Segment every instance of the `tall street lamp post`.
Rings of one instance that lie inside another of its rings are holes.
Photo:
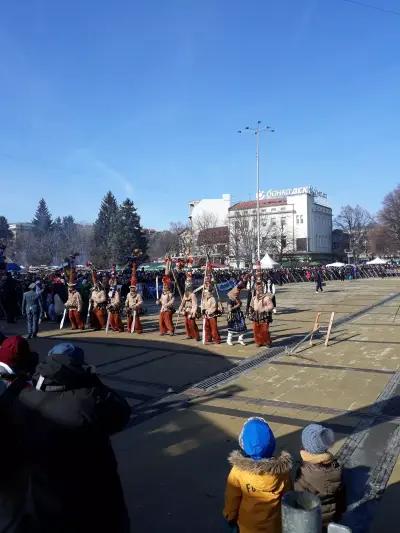
[[[269,126],[261,127],[261,121],[257,121],[256,127],[245,126],[244,130],[238,130],[239,134],[249,132],[255,134],[256,138],[256,200],[257,204],[256,208],[257,224],[257,258],[260,262],[260,175],[259,152],[259,140],[260,134],[264,132],[268,132],[272,133],[276,131]]]

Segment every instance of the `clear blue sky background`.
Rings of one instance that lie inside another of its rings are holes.
[[[376,213],[384,195],[400,183],[400,16],[362,7],[343,0],[118,0],[21,0],[1,3],[0,41],[0,212],[11,221],[31,220],[40,196],[46,199],[53,216],[71,214],[79,221],[94,221],[102,197],[110,188],[120,201],[129,195],[137,206],[146,227],[163,228],[172,220],[186,220],[188,200],[231,192],[235,201],[255,196],[255,138],[236,134],[237,129],[260,119],[276,128],[277,132],[261,141],[261,184],[264,189],[311,184],[326,192],[336,213],[341,205],[359,203]],[[369,0],[377,6],[400,10],[398,0]]]

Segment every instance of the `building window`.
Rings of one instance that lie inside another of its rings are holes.
[[[271,208],[272,213],[274,211],[276,211],[276,208]]]
[[[297,238],[296,241],[296,250],[299,251],[307,251],[307,239],[305,238]]]
[[[286,217],[282,217],[281,220],[281,226],[285,226],[286,224]]]
[[[285,210],[285,207],[281,207],[280,210],[283,211]]]
[[[300,215],[300,223],[303,224],[303,215]]]
[[[276,218],[271,218],[271,226],[276,226]]]

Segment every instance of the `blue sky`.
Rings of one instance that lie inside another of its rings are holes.
[[[117,0],[110,2],[103,0],[23,0],[16,2],[2,2],[0,28],[0,213],[12,221],[30,220],[42,195],[54,216],[71,214],[79,221],[94,221],[102,197],[110,188],[121,202],[127,195],[134,200],[145,226],[159,228],[187,217],[187,201],[231,192],[235,201],[255,197],[255,142],[253,136],[239,136],[236,130],[259,120],[276,128],[276,133],[261,140],[261,183],[262,189],[312,185],[326,192],[335,212],[344,204],[360,204],[376,213],[384,195],[400,183],[400,17],[339,0]],[[369,0],[377,6],[400,10],[398,0]]]

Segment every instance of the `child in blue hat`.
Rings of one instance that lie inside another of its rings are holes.
[[[227,480],[225,495],[224,517],[231,526],[238,526],[240,533],[281,533],[281,499],[284,493],[291,489],[290,472],[292,468],[292,460],[290,454],[282,451],[278,456],[274,456],[276,444],[274,435],[267,422],[262,417],[251,417],[244,424],[239,439],[240,450],[232,452],[229,457],[229,461],[232,467]]]

